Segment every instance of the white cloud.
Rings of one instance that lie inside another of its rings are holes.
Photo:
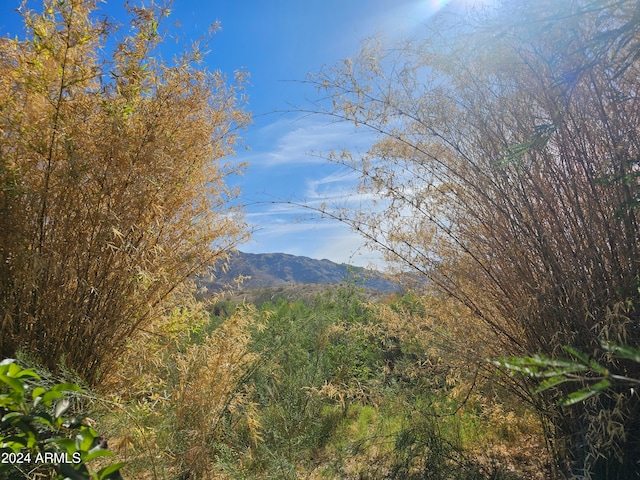
[[[249,162],[253,168],[271,168],[289,165],[297,166],[314,164],[319,165],[327,162],[325,156],[328,152],[342,148],[359,149],[367,149],[373,141],[373,135],[362,132],[357,132],[353,124],[346,122],[337,122],[327,121],[326,117],[299,114],[294,118],[289,117],[276,120],[255,129],[250,136],[249,142],[253,139],[252,151],[238,154],[238,160]],[[269,145],[265,150],[264,145]]]
[[[346,225],[338,222],[324,221],[304,222],[280,225],[261,229],[256,232],[252,241],[238,247],[240,250],[252,253],[280,252],[320,259],[328,259],[337,263],[346,263],[359,266],[382,265],[381,255],[366,248],[363,239]]]
[[[345,148],[361,152],[366,151],[374,139],[374,135],[367,133],[355,134],[353,126],[347,123],[329,123],[326,118],[303,116],[293,120],[282,118],[261,127],[253,134],[256,151],[241,155],[238,160],[251,162],[246,175],[239,183],[244,193],[241,201],[245,201],[246,219],[255,229],[252,241],[240,246],[240,250],[256,253],[269,252],[281,252],[365,266],[372,262],[380,263],[380,256],[364,248],[363,239],[346,224],[323,217],[319,211],[324,204],[329,208],[344,208],[356,210],[362,205],[372,200],[372,195],[357,192],[359,173],[345,166],[331,163],[321,157],[322,153]],[[268,150],[260,151],[261,146],[271,146]]]
[[[323,240],[313,252],[313,258],[326,258],[338,263],[344,263],[357,266],[378,268],[382,270],[384,261],[383,261],[381,252],[373,251],[365,246],[363,238],[354,232],[348,231]]]

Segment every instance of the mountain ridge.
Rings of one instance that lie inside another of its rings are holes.
[[[210,291],[220,291],[238,286],[237,278],[244,278],[241,285],[243,289],[274,287],[301,284],[338,284],[349,281],[357,283],[366,288],[387,292],[396,292],[399,288],[399,284],[385,277],[383,273],[377,271],[345,264],[338,264],[326,259],[318,260],[303,256],[299,256],[283,253],[264,253],[258,254],[235,251],[231,254],[224,270],[221,266],[216,266],[212,272],[214,278],[203,282]]]

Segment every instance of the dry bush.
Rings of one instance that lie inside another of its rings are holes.
[[[10,356],[23,347],[52,370],[62,362],[92,383],[118,353],[127,338],[169,308],[176,287],[204,267],[219,259],[243,236],[242,223],[226,202],[235,195],[224,182],[237,169],[221,163],[222,158],[232,153],[238,127],[245,125],[249,119],[238,106],[242,73],[231,86],[220,72],[209,72],[199,65],[202,54],[196,48],[167,63],[155,51],[162,39],[159,27],[168,10],[166,6],[128,7],[132,24],[122,33],[95,13],[95,0],[46,1],[39,12],[22,9],[27,32],[25,39],[0,38],[0,354]]]
[[[190,345],[182,356],[177,359],[177,365],[180,381],[173,393],[171,403],[175,417],[173,427],[176,433],[175,444],[181,470],[189,473],[189,478],[210,478],[214,464],[214,455],[217,442],[222,439],[222,422],[224,415],[237,409],[251,397],[243,386],[243,379],[251,370],[258,358],[247,349],[250,339],[249,326],[254,323],[255,311],[248,307],[241,307],[200,345]],[[254,425],[256,434],[260,425]]]
[[[375,307],[377,316],[389,336],[398,340],[403,346],[404,356],[414,361],[396,366],[396,371],[402,369],[400,375],[419,387],[440,397],[434,401],[433,422],[453,423],[454,435],[460,439],[460,449],[475,463],[487,471],[499,467],[527,478],[542,478],[546,464],[541,455],[545,447],[544,432],[538,415],[532,405],[523,402],[520,397],[507,390],[494,378],[487,360],[499,347],[490,328],[467,308],[454,299],[431,292],[428,296],[407,295],[388,304],[379,303]]]
[[[426,40],[385,52],[373,41],[358,55],[309,79],[332,101],[325,111],[319,103],[316,110],[381,133],[380,139],[362,158],[343,151],[331,157],[361,173],[360,191],[380,198],[376,207],[355,213],[342,209],[327,213],[352,224],[391,259],[428,277],[431,285],[463,306],[483,325],[477,330],[493,356],[545,354],[556,357],[569,344],[608,366],[638,379],[638,364],[613,361],[600,347],[600,337],[635,346],[640,341],[637,307],[640,303],[640,235],[638,231],[638,161],[640,150],[640,97],[638,93],[638,4],[637,0],[590,2],[509,2],[467,15],[441,15],[432,22]],[[575,405],[567,411],[556,406],[557,397],[529,396],[529,379],[507,378],[510,388],[535,403],[548,422],[549,438],[560,475],[624,478],[637,475],[639,402],[637,394],[620,389],[592,404]],[[623,420],[620,432],[607,433],[600,423],[602,409]],[[626,320],[610,313],[627,305]]]
[[[208,314],[203,304],[195,301],[177,308],[161,322],[154,324],[153,328],[132,340],[116,368],[112,369],[106,388],[110,392],[119,392],[100,404],[101,424],[111,437],[111,449],[129,464],[124,471],[138,478],[212,478],[221,473],[217,471],[217,453],[224,436],[225,419],[239,410],[255,438],[259,437],[260,425],[252,421],[250,395],[245,379],[253,370],[257,357],[248,350],[251,328],[260,327],[259,316],[252,307],[241,307],[218,327],[210,327]]]

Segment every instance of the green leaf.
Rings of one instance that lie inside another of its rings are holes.
[[[533,391],[533,393],[536,394],[540,393],[570,380],[565,377],[559,375],[550,377],[539,383],[537,387]]]
[[[591,386],[591,390],[592,389],[598,392],[605,390],[610,387],[611,387],[612,383],[609,379],[606,378],[601,380],[595,384]]]
[[[88,462],[96,458],[103,457],[113,457],[114,455],[111,451],[104,449],[97,449],[93,451],[92,451],[85,456],[83,456],[83,460],[84,462]]]
[[[584,365],[588,365],[590,361],[589,357],[585,354],[570,346],[563,346],[564,350],[571,354],[573,356],[581,361]]]
[[[31,369],[21,369],[14,374],[13,373],[14,378],[22,378],[27,377],[36,380],[41,380],[41,378],[36,372]]]
[[[54,399],[55,400],[61,398],[63,398],[63,394],[61,392],[57,391],[50,390],[45,393],[39,397],[40,401],[33,402],[37,404],[42,403],[47,406],[50,406]]]
[[[57,445],[64,451],[71,454],[77,451],[76,447],[76,443],[74,440],[66,438],[52,438],[45,442],[45,443]]]
[[[10,363],[8,366],[8,370],[7,375],[8,376],[15,378],[22,370],[22,369],[18,364],[14,363]]]
[[[97,472],[98,478],[101,480],[108,480],[111,475],[118,473],[120,469],[124,467],[127,464],[123,462],[119,462],[108,466],[103,468]],[[112,478],[120,478],[119,474],[118,476]]]
[[[634,361],[640,364],[640,349],[635,348],[625,345],[618,345],[612,342],[602,341],[601,344],[604,349],[614,354],[618,357]]]
[[[23,382],[10,376],[4,375],[0,375],[0,381],[1,381],[8,385],[13,390],[21,394],[24,394],[24,387]]]
[[[15,435],[11,435],[13,436],[3,438],[2,443],[3,447],[8,448],[15,452],[17,452],[26,447],[28,443],[28,439],[23,436]]]
[[[2,420],[2,424],[7,424],[12,423],[13,419],[22,417],[25,415],[21,412],[10,412],[2,417],[1,422]]]
[[[94,440],[98,437],[97,432],[92,428],[87,426],[83,426],[80,433],[76,437],[76,443],[78,451],[88,451],[90,450]]]
[[[574,404],[579,403],[604,390],[611,386],[611,382],[607,379],[604,379],[593,385],[579,390],[570,394],[564,398],[560,401],[560,405],[569,406]]]
[[[591,358],[587,355],[570,346],[565,346],[564,350],[571,354],[573,356],[580,360],[580,361],[584,366],[589,368],[593,371],[605,376],[608,375],[608,370],[597,362],[597,361]]]
[[[504,367],[511,370],[533,378],[546,378],[551,377],[588,370],[587,366],[576,362],[572,360],[562,359],[553,359],[543,356],[536,355],[532,357],[517,357],[503,358],[498,360],[493,363]]]
[[[596,372],[603,376],[607,376],[609,373],[607,369],[603,366],[593,359],[592,358],[589,362],[589,364],[590,368],[595,372]]]
[[[76,391],[81,392],[82,390],[77,384],[71,383],[62,383],[56,385],[49,390],[58,392],[65,391]]]
[[[35,434],[33,430],[28,430],[27,432],[26,430],[27,442],[27,448],[34,448],[35,446],[39,441]]]
[[[33,389],[32,394],[32,398],[34,401],[39,397],[46,392],[46,389],[42,387],[37,387]],[[34,403],[34,407],[36,404],[38,403]]]
[[[559,404],[563,406],[569,406],[574,404],[579,403],[594,395],[599,392],[586,388],[571,393],[560,401]]]

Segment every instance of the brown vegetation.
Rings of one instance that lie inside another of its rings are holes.
[[[199,67],[200,51],[192,49],[169,64],[153,54],[163,38],[157,29],[167,10],[154,4],[147,8],[129,8],[132,23],[127,34],[118,35],[114,26],[94,16],[95,1],[75,0],[63,2],[45,1],[41,13],[25,10],[26,38],[0,40],[0,272],[0,354],[10,357],[23,348],[49,368],[57,369],[61,362],[91,381],[115,358],[127,337],[153,320],[173,303],[174,295],[190,276],[219,258],[243,236],[242,224],[226,203],[235,194],[225,186],[225,177],[237,170],[219,162],[233,151],[237,128],[247,124],[248,116],[237,106],[238,86],[228,86],[223,75]]]
[[[428,40],[386,53],[371,41],[358,56],[309,79],[330,97],[333,105],[325,113],[377,131],[382,136],[363,159],[341,151],[331,157],[361,172],[361,190],[375,194],[385,202],[383,211],[371,209],[359,212],[337,211],[328,213],[352,224],[393,260],[429,276],[436,289],[473,314],[472,334],[486,339],[491,356],[544,354],[557,356],[564,345],[571,345],[611,367],[638,379],[638,364],[613,360],[600,346],[600,338],[636,345],[640,342],[637,309],[639,302],[638,157],[640,153],[638,79],[638,1],[560,2],[507,2],[495,9],[436,19]],[[555,396],[531,396],[529,378],[511,378],[507,383],[513,391],[534,404],[547,421],[548,437],[561,476],[584,475],[599,478],[630,478],[637,474],[640,410],[638,394],[621,387],[568,409],[558,407]]]

